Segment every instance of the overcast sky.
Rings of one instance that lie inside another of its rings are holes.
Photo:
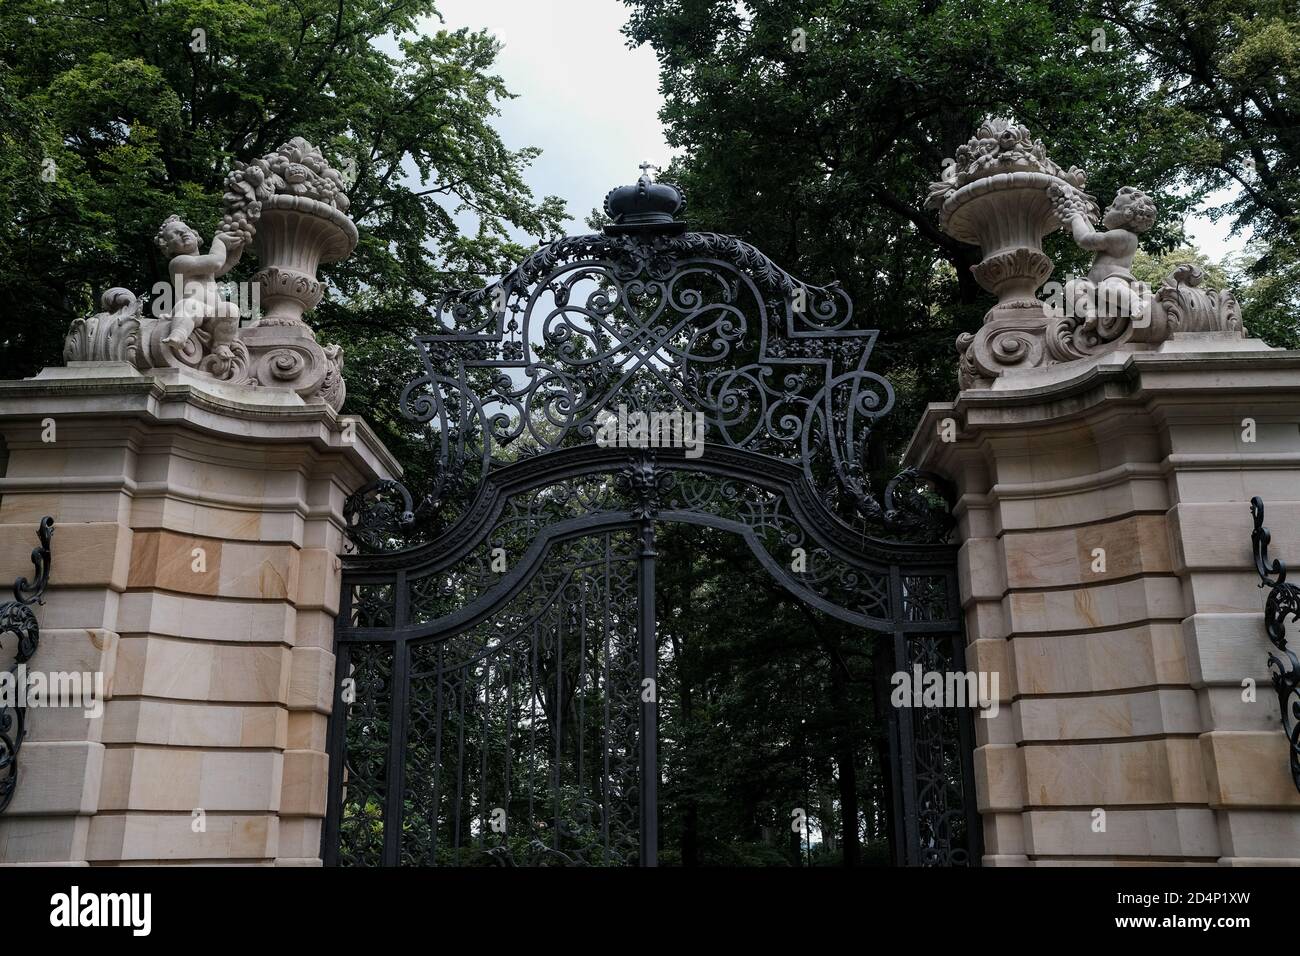
[[[666,167],[671,155],[661,133],[657,62],[650,48],[629,49],[620,31],[628,11],[618,0],[438,0],[439,7],[448,28],[491,29],[504,44],[496,69],[517,98],[502,104],[498,130],[509,147],[538,146],[544,151],[526,175],[536,197],[554,194],[566,200],[570,216],[569,231],[587,232],[584,220],[611,187],[635,181],[640,161],[648,159]],[[1242,252],[1243,238],[1228,239],[1229,221],[1213,224],[1203,217],[1194,217],[1185,225],[1192,240],[1213,259]],[[516,237],[530,245],[535,237]]]
[[[620,31],[628,11],[618,0],[437,0],[447,28],[490,29],[504,45],[495,68],[517,98],[503,103],[497,128],[508,147],[538,146],[544,151],[525,176],[536,197],[554,194],[566,200],[571,220],[568,231],[586,232],[585,219],[611,188],[636,181],[643,159],[666,167],[670,157],[657,114],[662,102],[658,89],[658,64],[650,48],[629,49]]]

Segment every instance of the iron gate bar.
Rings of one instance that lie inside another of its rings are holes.
[[[638,634],[641,670],[640,745],[640,866],[658,866],[658,780],[659,776],[657,747],[658,733],[658,651],[656,631],[655,563],[657,555],[655,544],[655,520],[647,516],[640,522],[640,551],[638,563]]]
[[[398,866],[402,827],[393,823],[403,819],[403,802],[405,788],[403,750],[407,737],[407,693],[409,689],[409,643],[404,639],[399,639],[394,648],[392,694],[388,755],[384,839],[384,866]]]
[[[497,468],[482,484],[473,502],[453,525],[433,540],[415,543],[401,550],[344,556],[345,567],[359,573],[406,570],[413,575],[445,569],[467,555],[500,518],[511,498],[577,476],[616,473],[627,465],[629,450],[592,444],[558,449]],[[698,471],[722,477],[739,478],[784,495],[800,521],[843,558],[877,560],[882,567],[932,556],[942,563],[950,560],[957,547],[942,540],[897,540],[879,537],[869,529],[857,529],[829,510],[797,466],[781,459],[705,440],[700,458],[688,460],[679,449],[657,449],[656,464],[661,468]]]
[[[782,463],[736,450],[706,445],[705,453],[697,461],[660,451],[656,466],[671,471],[696,471],[721,477],[739,478],[783,497],[795,519],[831,556],[864,570],[885,573],[896,565],[914,575],[953,566],[958,547],[947,543],[891,542],[861,534],[820,506],[798,472]],[[626,465],[627,450],[592,447],[567,449],[525,461],[497,473],[502,482],[474,510],[483,512],[470,529],[459,524],[444,536],[410,551],[344,559],[352,584],[389,582],[398,571],[410,579],[447,570],[480,546],[487,530],[491,529],[513,496],[552,485],[559,479],[603,475]],[[657,512],[661,518],[708,526],[742,535],[761,564],[799,597],[828,614],[867,628],[892,631],[894,618],[877,618],[851,613],[798,585],[758,542],[752,530],[743,524],[711,515],[664,508]],[[623,525],[629,520],[626,512],[607,514],[589,514],[553,524],[516,560],[501,582],[519,584],[528,578],[544,555],[542,538],[550,533],[557,538],[605,528],[607,522]],[[341,612],[341,639],[383,640],[398,636],[418,638],[435,632],[430,624],[395,623],[394,627],[362,628],[349,626]],[[492,608],[495,600],[508,599],[512,589],[488,593],[462,611],[467,617],[474,607]],[[943,625],[902,621],[904,629],[934,629]],[[946,619],[948,628],[959,624],[955,612]],[[434,558],[444,541],[451,549]],[[455,618],[447,619],[448,627],[461,623]]]
[[[406,737],[409,647],[415,636],[388,633],[394,647],[393,728],[389,744],[389,776],[386,792],[384,862],[390,865],[397,863],[400,850],[400,821],[405,791],[401,753]],[[890,740],[900,773],[895,780],[896,804],[904,810],[895,820],[906,821],[905,847],[916,848],[919,838],[914,791],[905,782],[916,778],[915,757],[905,742],[915,737],[914,716],[909,708],[890,712],[890,717],[899,723]],[[533,568],[539,567],[546,552],[557,542],[582,537],[593,532],[637,528],[644,536],[647,526],[651,532],[650,547],[640,558],[653,574],[653,521],[632,522],[614,517],[577,522],[578,527],[554,526],[539,535],[534,544],[540,555]],[[951,633],[961,625],[954,618],[925,621],[903,621],[893,631],[896,661],[907,662],[906,641],[910,635]],[[653,793],[658,774],[648,771],[654,751],[645,748],[642,765],[642,804],[649,811],[643,815],[643,841],[648,841],[653,834],[657,796]],[[463,630],[491,616],[491,610],[510,598],[491,591],[482,599],[488,608],[473,616],[459,615],[457,626]],[[354,643],[375,643],[371,630],[357,629],[351,634],[340,633],[340,672],[348,667],[347,646]],[[942,574],[950,597],[956,592],[950,565],[917,565],[908,571]],[[643,732],[653,748],[656,713],[649,703],[643,703]],[[331,766],[336,780],[342,766],[342,738],[336,734],[331,743]],[[963,714],[963,765],[970,780],[969,714]],[[902,569],[896,566],[890,569],[895,606],[902,606]],[[332,806],[326,831],[329,840],[338,840],[337,804]],[[656,661],[642,658],[642,675],[657,680]],[[653,612],[643,614],[640,625],[643,634],[653,633]],[[504,586],[512,596],[525,584],[529,574],[521,573],[520,580]],[[905,862],[914,866],[920,861],[915,848],[906,855]],[[340,621],[349,612],[350,592],[341,609]],[[978,829],[968,826],[968,839],[977,839]],[[968,819],[974,822],[975,812],[967,800]],[[664,514],[658,520],[676,520],[683,516]],[[405,574],[399,573],[392,579],[405,585]],[[643,607],[650,611],[650,603],[642,591]],[[330,862],[337,862],[337,855],[327,851]],[[650,654],[650,643],[644,642],[645,653]],[[654,860],[653,854],[647,856],[647,866]],[[451,629],[450,618],[441,622]],[[642,842],[643,847],[653,847],[654,843]],[[335,700],[342,713],[344,704]],[[399,617],[407,616],[405,606]],[[696,522],[718,526],[716,522]],[[405,595],[406,587],[397,590]],[[905,663],[895,669],[906,669]]]
[[[974,724],[975,717],[970,709],[963,709],[956,712],[959,734],[958,753],[961,765],[961,780],[968,782],[973,786],[975,775],[973,758],[977,743]],[[963,803],[966,825],[966,849],[972,865],[979,861],[983,851],[983,833],[974,793],[969,793]],[[952,643],[956,670],[965,671],[967,667],[964,631],[960,626],[953,632]],[[946,577],[949,606],[957,608],[962,606],[956,574],[951,574]]]

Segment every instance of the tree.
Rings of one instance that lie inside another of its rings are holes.
[[[668,141],[684,153],[668,174],[685,186],[695,227],[742,234],[790,269],[816,281],[838,278],[852,294],[863,323],[883,329],[872,364],[902,385],[899,407],[884,425],[877,466],[886,471],[924,402],[949,398],[955,389],[954,340],[959,332],[977,328],[992,299],[975,284],[969,270],[979,252],[941,232],[936,218],[922,207],[927,185],[986,115],[1012,114],[1044,140],[1056,161],[1088,169],[1091,190],[1107,201],[1121,185],[1136,184],[1152,194],[1162,211],[1161,224],[1143,240],[1156,253],[1179,242],[1178,223],[1210,186],[1185,187],[1182,126],[1188,118],[1151,102],[1149,74],[1123,36],[1098,43],[1101,20],[1083,15],[1082,6],[1049,2],[989,3],[969,0],[624,0],[632,12],[625,31],[633,45],[650,44],[659,58]],[[1085,257],[1060,235],[1049,244],[1061,277],[1086,265]]]
[[[1180,144],[1186,178],[1200,191],[1233,187],[1236,197],[1210,212],[1213,218],[1231,217],[1235,232],[1250,228],[1257,243],[1249,257],[1248,274],[1257,287],[1245,302],[1245,323],[1276,345],[1294,344],[1300,330],[1294,317],[1300,306],[1300,103],[1295,92],[1300,84],[1300,10],[1289,0],[1093,0],[1092,11],[1129,47],[1136,50],[1153,80],[1148,99],[1162,107],[1183,134]]]
[[[543,237],[557,231],[564,215],[560,199],[535,200],[522,177],[537,149],[508,149],[492,126],[498,102],[511,95],[491,70],[498,48],[488,34],[439,29],[433,0],[296,0],[125,2],[118,0],[11,0],[0,13],[0,291],[13,314],[0,338],[0,378],[22,377],[58,360],[69,320],[93,310],[102,291],[119,284],[142,292],[167,273],[152,240],[163,217],[176,212],[209,237],[219,218],[222,179],[233,161],[263,155],[295,135],[304,136],[357,177],[349,192],[362,240],[351,259],[326,273],[334,289],[314,315],[321,339],[344,344],[350,408],[362,408],[396,453],[420,468],[420,445],[395,414],[397,394],[416,366],[408,337],[436,325],[430,309],[442,288],[481,283],[480,275],[499,274],[524,251],[509,239],[512,227]],[[457,224],[462,212],[478,221],[471,231]]]
[[[874,657],[892,660],[888,636],[845,625],[816,612],[787,592],[757,561],[739,536],[681,524],[664,523],[657,532],[656,602],[660,648],[661,859],[669,865],[807,865],[807,841],[792,828],[794,811],[802,809],[815,835],[813,864],[885,862],[890,842],[879,824],[885,813],[883,791],[886,781],[875,756],[882,728],[872,722]]]

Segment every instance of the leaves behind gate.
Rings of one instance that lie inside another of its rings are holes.
[[[755,866],[889,864],[890,856],[885,741],[873,694],[873,657],[891,660],[886,637],[849,627],[815,612],[784,590],[755,561],[740,537],[687,525],[661,525],[658,542],[657,598],[661,663],[661,865],[728,865]],[[803,836],[792,828],[795,810],[803,810],[809,827]]]

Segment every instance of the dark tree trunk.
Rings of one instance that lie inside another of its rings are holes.
[[[841,729],[840,749],[838,753],[840,801],[842,824],[842,838],[843,866],[856,867],[860,864],[859,805],[855,747],[848,726]]]

